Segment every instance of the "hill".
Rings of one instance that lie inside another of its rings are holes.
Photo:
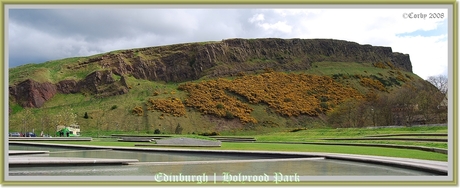
[[[30,129],[31,123],[24,123],[24,117],[32,117],[29,122],[35,122],[36,129],[51,130],[55,124],[69,124],[71,120],[81,125],[83,130],[144,131],[149,132],[156,129],[171,133],[183,132],[228,131],[241,130],[253,126],[285,127],[290,126],[304,126],[308,123],[328,124],[325,117],[339,110],[341,105],[350,100],[369,101],[370,95],[390,94],[407,85],[413,87],[425,82],[413,73],[409,55],[393,52],[390,47],[363,45],[352,42],[328,39],[230,39],[217,42],[190,43],[116,51],[87,57],[78,57],[16,67],[9,70],[10,116],[10,129]]]
[[[129,75],[137,79],[168,82],[181,82],[194,80],[206,77],[211,78],[232,76],[243,73],[255,73],[268,68],[277,71],[286,71],[305,70],[310,68],[313,62],[343,62],[376,63],[390,64],[396,68],[404,71],[411,72],[412,68],[408,54],[393,53],[390,47],[376,47],[368,45],[360,45],[354,42],[326,39],[231,39],[218,42],[192,43],[117,51],[88,57],[66,59],[35,65],[27,65],[10,69],[10,95],[23,107],[40,107],[57,93],[86,93],[103,97],[128,93],[125,77]],[[116,80],[117,76],[121,78]]]

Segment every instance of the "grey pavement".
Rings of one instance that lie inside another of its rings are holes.
[[[204,140],[189,138],[179,137],[181,138],[168,138],[159,140],[155,140],[157,145],[166,145],[185,146],[221,146],[221,142],[220,141]]]
[[[9,157],[8,160],[10,166],[31,165],[41,165],[45,166],[56,165],[77,165],[88,164],[92,165],[101,164],[126,164],[136,162],[140,162],[136,159],[114,159],[92,158],[86,158],[64,157],[51,157],[31,156],[16,156],[12,157]]]

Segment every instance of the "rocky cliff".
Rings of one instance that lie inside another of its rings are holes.
[[[72,68],[76,69],[87,66],[92,63],[96,63],[105,68],[111,66],[114,73],[120,75],[132,74],[135,78],[157,81],[178,82],[193,80],[206,76],[215,77],[232,75],[242,72],[261,70],[270,68],[281,71],[308,69],[312,62],[330,61],[339,62],[364,62],[368,63],[385,62],[391,62],[397,67],[406,71],[412,72],[412,67],[408,54],[394,53],[390,47],[382,47],[367,45],[361,45],[355,42],[327,39],[228,39],[220,42],[192,43],[127,50],[117,53],[111,53],[80,63]]]
[[[95,71],[84,79],[79,81],[71,80],[63,80],[55,84],[49,82],[41,83],[28,79],[18,84],[9,87],[9,94],[17,103],[24,107],[39,107],[43,106],[45,102],[53,97],[57,93],[69,94],[70,93],[81,93],[94,95],[98,97],[104,97],[128,93],[128,87],[123,76],[119,81],[113,79],[111,71]]]
[[[131,75],[136,78],[154,81],[177,82],[189,81],[205,77],[214,77],[231,76],[240,73],[255,72],[269,68],[278,71],[304,70],[310,68],[312,62],[328,61],[333,62],[351,62],[366,63],[391,62],[397,68],[407,71],[412,72],[412,67],[408,54],[394,53],[390,47],[363,45],[353,42],[329,39],[283,39],[269,38],[267,39],[230,39],[217,42],[192,43],[124,50],[105,54],[66,66],[69,71],[76,71],[90,67],[98,67],[102,70],[96,70],[81,80],[63,80],[56,83],[38,83],[32,80],[26,80],[10,87],[10,94],[21,106],[34,107],[41,107],[46,100],[48,100],[58,92],[63,93],[74,93],[81,92],[101,96],[101,97],[122,94],[129,92],[124,76]],[[114,81],[112,73],[122,77],[119,81]]]

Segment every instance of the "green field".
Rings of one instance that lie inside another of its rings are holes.
[[[394,134],[406,134],[415,133],[419,134],[436,133],[447,133],[447,126],[428,126],[424,127],[410,127],[370,129],[364,128],[336,129],[310,129],[293,132],[288,131],[284,132],[262,134],[256,135],[246,135],[243,137],[253,137],[258,141],[248,143],[222,142],[221,148],[183,147],[189,149],[246,150],[271,151],[317,152],[356,154],[410,158],[430,160],[447,161],[448,156],[444,154],[432,152],[410,149],[406,149],[379,147],[357,146],[323,145],[310,144],[278,143],[262,143],[265,142],[316,142],[339,143],[362,143],[385,144],[408,145],[447,149],[449,145],[445,142],[407,141],[393,141],[389,140],[383,141],[358,141],[354,140],[342,141],[334,141],[320,140],[324,138],[362,138],[368,136]],[[117,138],[103,137],[94,137],[92,141],[72,141],[65,142],[59,141],[48,141],[45,143],[57,143],[81,145],[107,146],[134,147],[141,147],[134,144],[144,143],[146,142],[118,142]],[[432,136],[405,136],[403,138],[431,138]],[[203,138],[196,135],[172,135],[175,136],[180,136],[196,138]],[[434,136],[432,138],[447,138],[442,136]],[[132,133],[130,134],[147,135],[147,134]],[[104,136],[111,136],[107,132]],[[131,133],[122,133],[126,135]],[[177,149],[182,147],[173,147]],[[398,136],[390,136],[389,138],[394,137]]]

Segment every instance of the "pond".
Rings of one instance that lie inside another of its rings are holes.
[[[266,155],[203,153],[177,152],[137,151],[104,150],[98,149],[82,149],[55,147],[37,146],[29,146],[10,144],[10,150],[49,151],[48,157],[68,157],[91,158],[126,159],[138,159],[140,163],[135,163],[128,165],[109,165],[87,166],[60,166],[14,167],[10,167],[8,172],[10,176],[147,176],[151,177],[160,174],[201,174],[222,176],[247,175],[265,175],[274,176],[278,173],[286,175],[299,176],[427,176],[436,175],[427,172],[382,165],[348,161],[327,159],[319,157],[294,157],[287,155],[285,157]]]

